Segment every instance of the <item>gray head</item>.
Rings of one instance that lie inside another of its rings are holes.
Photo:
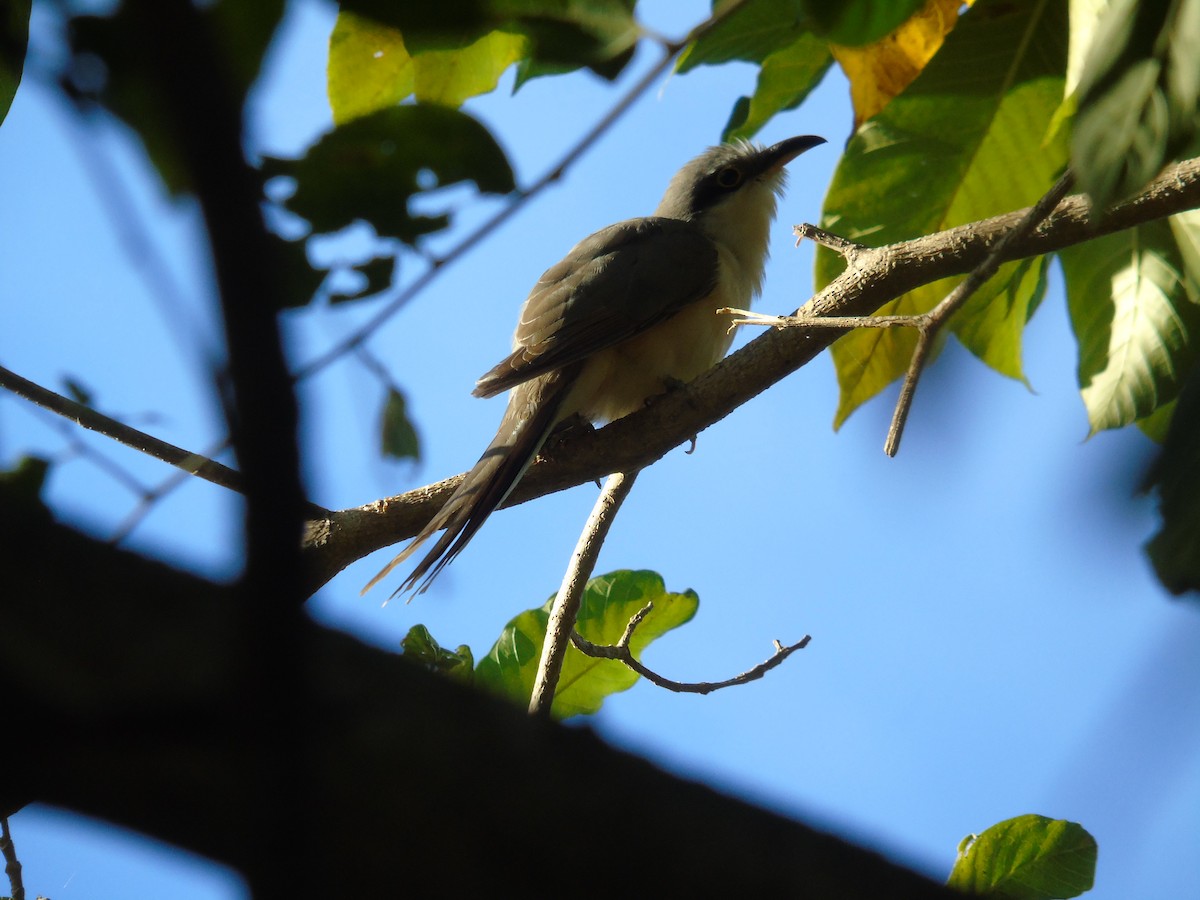
[[[823,138],[815,136],[796,136],[765,148],[744,141],[712,147],[688,163],[676,173],[655,213],[659,216],[695,221],[716,208],[728,205],[754,208],[769,219],[774,214],[774,197],[781,192],[785,182],[784,166],[803,152],[825,142]],[[735,199],[740,196],[746,196],[746,200]]]

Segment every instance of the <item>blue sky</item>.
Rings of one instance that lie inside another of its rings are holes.
[[[881,452],[894,390],[831,432],[837,390],[829,359],[821,358],[702,434],[695,455],[675,451],[642,476],[613,529],[597,569],[654,568],[672,590],[696,589],[702,604],[696,620],[651,648],[645,662],[676,680],[720,680],[769,656],[772,642],[812,634],[812,645],[758,683],[702,698],[669,694],[644,684],[610,700],[593,724],[609,739],[687,775],[841,833],[939,878],[947,874],[960,838],[1007,817],[1031,811],[1084,823],[1101,845],[1095,899],[1186,895],[1200,878],[1200,615],[1159,588],[1140,547],[1154,530],[1153,500],[1133,494],[1154,449],[1137,431],[1089,439],[1058,273],[1026,336],[1027,387],[992,373],[951,343],[922,383],[899,457]],[[0,276],[0,363],[52,388],[69,375],[91,388],[100,407],[188,449],[205,450],[224,436],[204,360],[217,331],[194,205],[164,197],[123,128],[74,122],[59,99],[31,72],[0,132],[0,232],[7,252]],[[306,477],[313,500],[333,508],[357,505],[465,470],[489,441],[502,405],[470,397],[474,379],[505,355],[519,305],[538,274],[590,231],[653,209],[674,169],[717,138],[734,99],[754,87],[750,67],[732,66],[666,79],[632,108],[563,179],[476,248],[374,336],[369,346],[407,393],[426,454],[418,465],[381,462],[376,447],[384,386],[354,358],[341,361],[302,385]],[[595,494],[589,485],[497,514],[426,596],[381,608],[385,590],[360,599],[358,589],[394,551],[384,551],[350,567],[310,603],[314,618],[391,649],[412,624],[425,623],[440,642],[486,652],[508,618],[552,593]],[[119,897],[229,898],[245,896],[237,877],[173,850],[63,812],[32,806],[11,820],[30,891],[58,899]],[[523,185],[541,176],[655,59],[647,47],[615,87],[587,75],[534,81],[511,97],[509,84],[468,106],[499,137]],[[791,224],[814,220],[852,121],[844,83],[831,76],[806,105],[771,122],[762,140],[816,132],[830,141],[795,161],[775,231],[761,310],[787,313],[811,294],[811,248],[792,248]],[[331,123],[324,91],[324,51],[333,4],[295,1],[247,115],[253,149],[282,156],[298,153]],[[138,505],[130,490],[70,450],[60,424],[12,397],[0,397],[0,463],[34,451],[56,458],[48,495],[61,518],[108,537]],[[216,578],[234,578],[238,564],[236,499],[194,482],[157,501],[126,542]],[[298,366],[347,334],[376,307],[348,305],[287,315],[291,357]],[[150,486],[171,476],[163,467],[91,435],[74,436]],[[651,26],[675,36],[703,17],[707,3],[641,3]],[[497,207],[454,189],[435,202],[454,205],[464,231]],[[459,231],[430,242],[435,251],[452,246]],[[420,261],[407,259],[401,278],[419,275]]]

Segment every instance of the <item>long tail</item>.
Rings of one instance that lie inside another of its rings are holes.
[[[437,576],[465,547],[491,513],[500,505],[517,484],[559,419],[560,408],[575,378],[577,366],[571,366],[521,384],[512,391],[507,408],[496,435],[486,450],[442,508],[405,548],[361,590],[363,595],[410,556],[440,528],[445,531],[392,596],[411,591],[422,594]]]

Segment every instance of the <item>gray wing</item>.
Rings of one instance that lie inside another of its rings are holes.
[[[516,333],[514,352],[478,380],[474,395],[489,397],[532,378],[575,362],[651,327],[713,291],[718,279],[718,255],[715,246],[696,226],[681,220],[646,216],[621,222],[597,232],[577,244],[562,261],[544,272],[524,304]]]

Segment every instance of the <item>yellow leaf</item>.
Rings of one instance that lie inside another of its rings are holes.
[[[343,10],[339,14],[330,38],[329,57],[327,69],[327,90],[335,123],[342,124],[366,114],[398,103],[413,92],[415,81],[415,67],[398,30]]]
[[[957,21],[961,0],[927,0],[924,7],[897,29],[875,43],[857,47],[830,45],[830,50],[850,81],[852,102],[855,110],[855,130],[865,121],[878,113],[916,78],[940,47],[945,37],[953,28]]]
[[[426,50],[410,54],[399,30],[343,10],[339,15],[330,39],[327,88],[335,123],[340,125],[359,117],[400,103],[411,95],[418,101],[457,107],[467,99],[493,90],[505,69],[528,54],[528,40],[520,34],[497,30],[452,49]]]

